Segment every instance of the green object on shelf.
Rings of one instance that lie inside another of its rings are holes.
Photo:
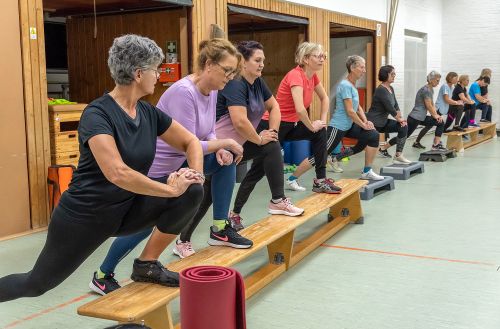
[[[48,101],[48,105],[62,105],[77,104],[77,102],[73,102],[65,99],[59,99],[49,98]]]

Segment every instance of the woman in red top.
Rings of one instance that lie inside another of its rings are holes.
[[[326,178],[326,163],[327,159],[326,142],[326,121],[329,108],[329,99],[316,73],[322,69],[326,56],[319,44],[304,42],[298,46],[295,56],[295,60],[298,66],[293,69],[284,77],[279,86],[276,98],[280,108],[281,118],[278,135],[279,141],[310,140],[312,145],[313,156],[303,161],[311,161],[316,164],[316,178],[313,183],[313,191],[327,193],[339,193],[340,189],[334,185],[332,180]],[[264,175],[264,165],[259,157],[253,160],[251,167],[240,187],[235,203],[243,205],[256,184]],[[310,121],[307,109],[311,103],[315,92],[321,100],[321,120]],[[267,111],[257,127],[257,133],[269,129],[269,116]],[[297,184],[296,178],[303,173],[295,172],[290,183],[287,182],[287,186],[295,190],[306,190]]]

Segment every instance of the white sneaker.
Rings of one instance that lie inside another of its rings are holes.
[[[394,164],[401,164],[405,165],[410,164],[413,162],[407,159],[406,159],[402,154],[398,156],[394,156],[393,161]]]
[[[288,190],[297,191],[305,191],[306,189],[306,188],[301,186],[298,184],[298,180],[292,180],[292,181],[287,179],[285,182],[286,183],[286,187]]]
[[[340,166],[338,161],[335,157],[329,156],[327,162],[327,170],[330,172],[338,173],[342,173],[344,171]]]
[[[371,169],[366,173],[362,173],[361,178],[361,179],[370,180],[375,180],[377,181],[382,180],[385,178],[382,176],[377,174]]]

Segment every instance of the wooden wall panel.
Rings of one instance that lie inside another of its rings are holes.
[[[8,0],[3,3],[0,13],[0,38],[4,46],[2,52],[2,61],[0,61],[0,71],[9,73],[0,82],[0,97],[2,101],[2,111],[0,111],[0,165],[0,179],[3,191],[0,195],[0,208],[2,212],[0,219],[0,237],[16,234],[30,229],[30,209],[26,139],[26,128],[23,95],[23,76],[22,57],[20,40],[19,9],[18,0]]]
[[[28,154],[28,171],[30,196],[31,228],[45,227],[48,223],[47,193],[46,178],[47,168],[50,164],[50,150],[47,103],[47,89],[45,65],[45,51],[42,0],[19,0],[19,18],[21,29],[21,41],[23,72],[23,77],[27,148]],[[32,28],[36,28],[36,35],[31,34]]]
[[[288,71],[295,67],[294,54],[296,48],[298,44],[298,37],[302,29],[299,28],[295,29],[290,29],[267,31],[236,33],[229,35],[229,40],[234,43],[245,40],[254,40],[260,42],[264,47],[266,57],[263,77],[271,90],[275,96],[279,84]]]
[[[108,51],[115,37],[128,33],[132,33],[146,36],[154,40],[165,52],[167,40],[177,40],[179,51],[178,58],[182,60],[188,57],[187,47],[181,44],[181,23],[186,21],[186,14],[185,9],[176,9],[137,13],[130,13],[115,15],[97,16],[97,25],[98,29],[97,38],[94,38],[94,19],[90,17],[74,17],[67,20],[68,55],[68,59],[71,100],[80,102],[87,103],[100,96],[106,91],[112,90],[114,83],[109,73],[107,62]],[[157,83],[154,94],[143,98],[155,105],[167,87]],[[183,42],[187,42],[186,30],[182,38]]]

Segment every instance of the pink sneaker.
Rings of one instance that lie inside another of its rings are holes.
[[[173,249],[173,253],[182,259],[186,257],[190,256],[195,253],[194,248],[193,250],[191,242],[187,241],[188,242],[184,242],[177,240],[175,245]]]
[[[278,214],[290,216],[298,216],[303,214],[304,210],[304,209],[294,206],[291,201],[290,198],[283,198],[279,203],[275,203],[271,201],[270,200],[268,211],[271,214]]]
[[[235,213],[231,211],[228,219],[232,228],[236,231],[239,231],[243,229],[244,227],[242,223],[240,222],[243,220],[240,216],[240,215]]]

